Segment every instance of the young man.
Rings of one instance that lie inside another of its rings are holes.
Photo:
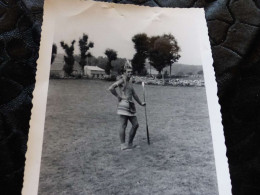
[[[135,91],[133,87],[132,80],[132,67],[128,60],[124,67],[124,73],[120,79],[109,87],[110,92],[115,96],[118,98],[118,105],[117,114],[119,115],[120,121],[120,130],[119,132],[121,144],[121,150],[131,149],[137,146],[132,144],[137,130],[139,126],[137,119],[135,115],[136,110],[135,109],[135,105],[133,101],[133,97],[141,106],[145,106],[146,104],[145,102],[141,102]],[[132,127],[129,134],[129,140],[127,144],[126,145],[125,138],[125,132],[127,125],[128,120],[132,123]],[[117,86],[119,88],[119,92],[118,94],[116,90]]]

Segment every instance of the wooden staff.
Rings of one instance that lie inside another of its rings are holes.
[[[148,126],[147,117],[146,104],[145,106],[145,112],[146,126],[147,140],[148,145],[150,145],[149,131]],[[143,95],[145,104],[146,103],[145,94],[145,86],[144,82],[142,82],[143,90]]]

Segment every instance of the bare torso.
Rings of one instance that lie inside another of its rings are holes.
[[[128,81],[127,80],[124,84],[124,82],[120,85],[119,86],[119,91],[122,98],[122,99],[126,99],[132,101],[133,93],[133,87],[132,82]]]

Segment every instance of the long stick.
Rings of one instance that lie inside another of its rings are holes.
[[[146,126],[147,140],[148,145],[150,145],[149,128],[148,130],[148,126],[147,117],[146,104],[145,107],[145,112]],[[145,97],[145,93],[144,82],[142,82],[143,90],[144,103],[145,101],[146,103]]]

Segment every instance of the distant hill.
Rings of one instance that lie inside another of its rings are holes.
[[[63,70],[64,62],[64,54],[57,54],[52,65],[51,66],[51,72],[52,70],[55,71],[59,71]],[[75,58],[75,61],[73,69],[77,71],[81,71],[81,67],[80,66],[76,60]]]
[[[203,70],[202,65],[188,65],[176,63],[175,62],[172,66],[172,69],[171,74],[174,75],[186,75],[191,74],[196,75],[198,72]],[[61,70],[63,69],[64,61],[63,56],[64,58],[64,54],[57,54],[57,55],[52,65],[51,66],[51,70]],[[81,68],[77,61],[79,61],[79,56],[75,56],[75,59],[74,70],[79,71],[81,70]],[[151,74],[156,75],[158,74],[158,70],[157,72],[152,66],[151,69]],[[150,66],[149,62],[146,62],[146,67],[149,74],[150,72]],[[162,73],[165,71],[167,71],[169,75],[170,71],[170,67],[167,67],[163,69]],[[119,64],[123,64],[124,59],[119,59],[117,60]],[[106,63],[106,59],[104,64],[105,65]],[[114,61],[113,63],[115,63]],[[103,68],[102,66],[101,68]],[[115,64],[114,65],[115,67]]]
[[[63,69],[64,61],[63,56],[65,55],[61,54],[57,54],[52,64],[51,65],[51,70],[62,70]]]
[[[175,62],[172,66],[171,74],[174,75],[178,75],[182,74],[186,75],[188,74],[192,74],[196,75],[198,72],[203,70],[202,65],[188,65],[176,63]],[[169,74],[170,72],[170,68],[169,66],[165,68],[164,68],[162,72],[167,71]],[[150,66],[148,62],[146,65],[146,67],[149,74],[150,68]],[[152,66],[152,74],[158,73],[157,72]]]

